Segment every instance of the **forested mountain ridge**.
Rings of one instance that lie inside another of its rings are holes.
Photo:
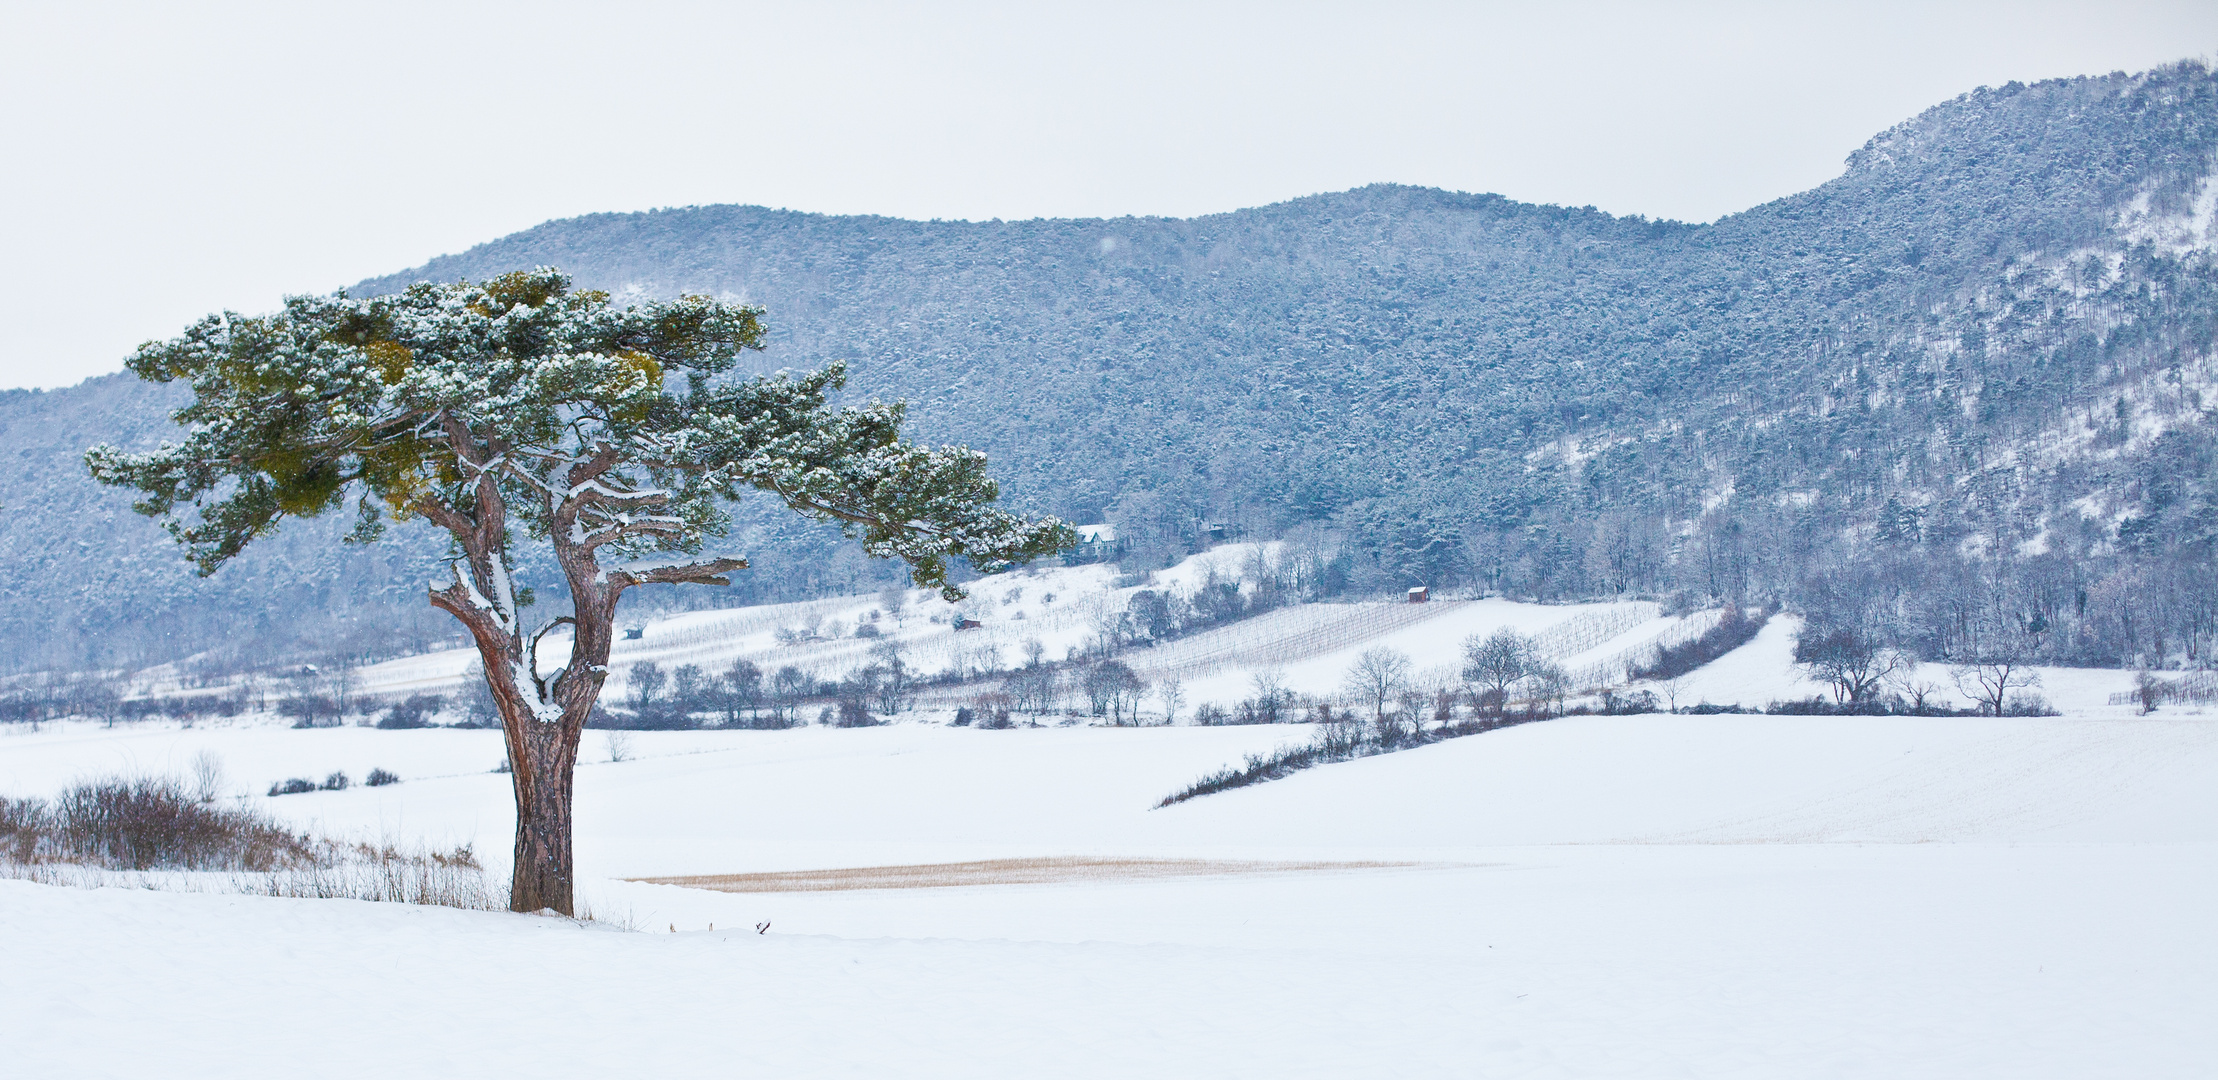
[[[2218,79],[2189,62],[2153,72],[1984,89],[1943,104],[1870,140],[1834,182],[1700,227],[1390,184],[1195,219],[924,222],[715,206],[555,221],[355,288],[356,293],[551,264],[619,294],[723,293],[766,305],[774,334],[764,368],[849,361],[856,394],[908,398],[919,435],[985,448],[1014,503],[1121,525],[1141,562],[1193,545],[1201,521],[1237,520],[1255,531],[1326,530],[1344,542],[1352,588],[1461,585],[1549,599],[1621,592],[1783,598],[1946,656],[2013,643],[2059,659],[2148,660],[2204,648],[2216,603],[2204,598],[2215,510],[2209,414]],[[765,520],[750,538],[758,550],[812,567],[823,537]]]

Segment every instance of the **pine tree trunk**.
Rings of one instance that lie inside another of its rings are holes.
[[[583,729],[607,677],[616,602],[626,588],[643,583],[729,584],[723,575],[747,565],[743,558],[711,557],[641,570],[603,571],[578,521],[582,499],[602,501],[612,498],[605,487],[586,487],[616,461],[615,451],[603,445],[592,458],[568,468],[566,482],[578,497],[557,500],[548,536],[571,589],[572,613],[527,636],[522,626],[506,547],[507,514],[489,464],[499,448],[478,446],[459,431],[455,435],[457,455],[481,468],[474,514],[465,515],[429,499],[419,500],[417,510],[449,530],[467,555],[467,572],[457,563],[452,585],[433,585],[429,602],[459,619],[474,637],[505,733],[517,809],[510,910],[528,913],[549,910],[575,916],[572,811],[575,766]],[[536,641],[560,622],[572,625],[573,639],[569,663],[551,679],[537,671]],[[667,496],[653,491],[629,497],[636,503],[659,507]]]
[[[566,726],[528,721],[521,728],[522,754],[513,759],[513,780],[517,811],[510,910],[527,913],[550,909],[567,916],[575,916],[572,811],[576,741],[563,737]]]

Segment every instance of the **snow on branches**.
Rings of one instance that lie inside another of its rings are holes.
[[[923,447],[900,439],[900,404],[834,408],[826,399],[846,378],[839,365],[798,377],[730,378],[737,357],[764,342],[759,309],[698,297],[620,308],[549,268],[474,283],[419,284],[391,297],[295,297],[270,316],[210,315],[173,340],[142,346],[129,365],[142,379],[190,382],[195,398],[174,416],[189,432],[183,442],[136,454],[101,444],[85,454],[95,478],[142,492],[137,510],[160,517],[206,575],[285,519],[356,507],[355,540],[375,538],[388,517],[421,518],[448,531],[460,555],[428,597],[472,632],[506,736],[518,809],[512,908],[572,910],[571,785],[582,728],[607,677],[616,605],[625,590],[641,584],[726,584],[745,559],[701,553],[705,542],[729,528],[728,503],[752,491],[771,494],[801,514],[835,522],[876,556],[905,559],[916,582],[960,599],[948,576],[955,557],[992,569],[1065,548],[1076,538],[1060,520],[1028,520],[991,507],[998,493],[981,455],[961,447]],[[572,610],[527,633],[510,551],[520,540],[549,543],[569,586]],[[539,641],[561,624],[573,631],[569,661],[550,675],[538,670]]]
[[[172,341],[147,344],[129,363],[143,379],[189,381],[196,398],[175,417],[191,431],[184,443],[137,455],[100,445],[86,455],[95,477],[143,491],[140,511],[163,517],[203,573],[210,573],[284,518],[329,512],[352,498],[360,518],[356,538],[374,538],[386,516],[426,518],[460,536],[485,528],[485,496],[496,495],[504,525],[590,552],[607,546],[627,558],[652,551],[692,552],[729,523],[725,504],[751,488],[773,494],[801,513],[838,522],[874,555],[907,560],[919,584],[945,588],[950,559],[963,556],[988,569],[1054,550],[1068,541],[1059,521],[1028,521],[990,507],[998,492],[980,454],[961,448],[919,446],[899,439],[900,404],[831,409],[825,397],[845,384],[839,365],[802,376],[725,380],[742,351],[762,348],[761,310],[700,297],[616,309],[603,292],[572,289],[566,275],[542,268],[479,283],[421,284],[385,298],[294,297],[271,316],[209,315]]]

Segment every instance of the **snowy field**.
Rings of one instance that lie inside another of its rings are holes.
[[[1340,765],[1155,811],[1153,801],[1198,773],[1305,732],[1301,727],[965,730],[920,723],[846,731],[632,733],[633,759],[610,763],[602,732],[589,733],[577,804],[582,895],[608,924],[374,904],[0,884],[0,1037],[13,1076],[443,1075],[879,1076],[2204,1077],[2218,1050],[2218,923],[2218,715],[2168,710],[2146,718],[2098,703],[2038,719],[1633,716],[1559,719]],[[275,778],[390,768],[403,784],[251,801],[300,825],[336,834],[459,843],[504,856],[512,818],[491,732],[306,730],[242,723],[183,729],[57,726],[0,736],[0,793],[46,793],[81,775],[186,769],[203,751],[219,755],[236,790],[256,794]],[[1400,867],[920,889],[725,894],[624,878],[1047,857],[1404,862]],[[1703,675],[1791,682],[1766,636]],[[2059,703],[2123,689],[2123,673],[2054,673]]]

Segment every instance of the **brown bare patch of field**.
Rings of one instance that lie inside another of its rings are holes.
[[[736,893],[867,890],[1148,880],[1169,878],[1409,868],[1424,865],[1410,862],[1326,861],[1265,861],[1133,858],[1125,857],[1042,857],[964,862],[757,873],[636,878],[628,880]]]

